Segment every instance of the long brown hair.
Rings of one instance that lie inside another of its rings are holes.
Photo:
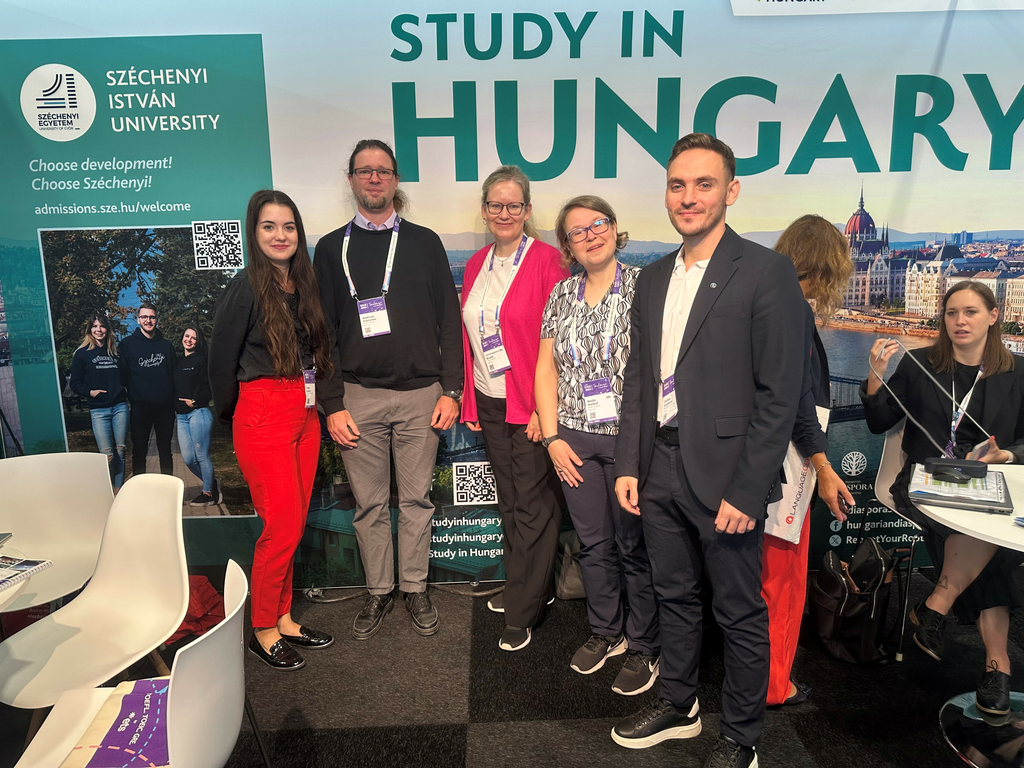
[[[774,247],[775,251],[790,258],[794,265],[799,279],[807,283],[806,295],[810,299],[814,299],[815,313],[825,324],[841,305],[853,267],[849,246],[845,238],[832,223],[817,215],[807,214],[792,222],[782,234]]]
[[[617,227],[617,218],[610,204],[602,198],[594,195],[580,195],[565,202],[558,214],[555,223],[555,232],[561,255],[560,264],[567,268],[577,261],[572,253],[571,246],[566,229],[566,218],[571,211],[580,208],[592,210],[604,216],[613,225]],[[629,240],[628,231],[617,231],[617,235],[615,249],[617,254],[625,247]]]
[[[97,321],[106,329],[105,346],[107,354],[112,357],[116,357],[118,353],[114,337],[114,332],[107,317],[99,313],[95,313],[89,317],[86,323],[84,339],[77,349],[94,349],[100,346],[96,341],[91,332],[93,323]]]
[[[928,350],[928,360],[936,371],[944,373],[952,372],[956,366],[952,342],[946,329],[945,316],[948,302],[955,293],[964,290],[971,290],[981,298],[988,312],[997,307],[997,302],[990,288],[984,284],[976,281],[967,280],[957,283],[948,289],[943,297],[941,312],[939,318],[939,334],[937,340]],[[1000,317],[989,328],[982,360],[984,369],[983,378],[996,374],[1014,370],[1015,365],[1014,356],[1002,343]]]
[[[319,377],[331,377],[333,370],[326,318],[322,308],[318,284],[308,253],[303,223],[297,207],[287,194],[274,190],[259,190],[249,200],[246,218],[246,236],[248,244],[248,262],[247,275],[262,315],[261,330],[276,373],[283,377],[295,377],[301,375],[298,342],[293,318],[276,281],[277,270],[258,245],[257,229],[263,207],[269,203],[288,207],[293,215],[299,244],[289,266],[289,275],[299,296],[298,317],[309,338]]]

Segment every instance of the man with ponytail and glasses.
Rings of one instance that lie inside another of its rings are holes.
[[[393,452],[399,500],[398,545],[399,589],[403,592],[414,630],[425,637],[439,631],[438,615],[426,591],[433,507],[429,497],[440,431],[449,430],[458,416],[463,386],[463,354],[459,303],[446,252],[437,234],[400,217],[406,201],[399,187],[398,163],[389,144],[374,138],[358,141],[349,158],[348,179],[358,211],[353,220],[318,241],[314,262],[328,322],[337,338],[333,351],[336,374],[318,385],[318,397],[326,413],[329,432],[344,451],[344,461],[356,502],[355,529],[369,594],[353,625],[354,638],[365,641],[377,633],[394,605],[395,570],[390,507],[390,461]]]

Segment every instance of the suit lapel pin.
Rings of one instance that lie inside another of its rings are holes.
[[[710,288],[713,289],[717,287],[717,283],[713,282],[711,283],[710,284]]]

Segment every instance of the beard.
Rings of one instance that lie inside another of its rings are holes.
[[[673,211],[669,218],[673,226],[682,237],[699,237],[714,229],[724,220],[725,212],[725,205],[718,209],[707,209],[704,218],[699,221],[690,221],[678,218]]]
[[[356,197],[362,207],[369,211],[375,211],[384,210],[391,205],[391,201],[386,194],[376,198],[370,196],[366,194],[355,194]]]

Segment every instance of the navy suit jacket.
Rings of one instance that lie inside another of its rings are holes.
[[[678,353],[675,375],[681,468],[700,502],[716,512],[723,498],[748,516],[764,519],[766,503],[773,494],[794,426],[810,340],[806,337],[804,301],[794,267],[788,258],[740,237],[728,226],[708,265],[692,307]],[[655,443],[663,314],[676,251],[640,271],[631,310],[631,348],[624,374],[624,389],[616,454],[616,476],[638,477],[641,491],[648,474]]]

